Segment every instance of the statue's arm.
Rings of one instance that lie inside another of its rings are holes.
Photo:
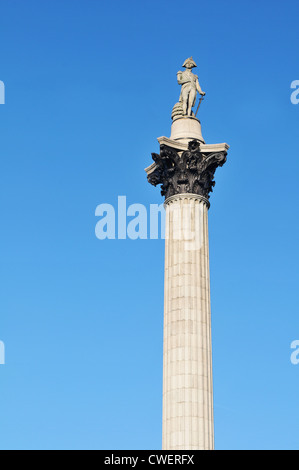
[[[204,96],[205,95],[205,91],[204,93],[201,88],[197,77],[196,82],[196,88],[199,93],[200,94]]]

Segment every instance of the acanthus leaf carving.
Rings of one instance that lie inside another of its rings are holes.
[[[188,193],[197,194],[209,199],[209,195],[215,185],[214,177],[216,169],[224,165],[227,153],[224,151],[209,153],[202,152],[200,148],[200,144],[197,140],[189,141],[188,149],[180,155],[176,150],[165,145],[161,145],[160,154],[153,153],[152,157],[156,165],[154,171],[148,175],[148,181],[155,186],[161,184],[161,194],[167,198],[176,194]]]

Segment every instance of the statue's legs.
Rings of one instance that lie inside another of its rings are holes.
[[[190,91],[188,99],[188,116],[191,116],[192,111],[192,107],[194,106],[196,99],[196,89],[192,88]]]
[[[183,115],[187,115],[187,111],[189,96],[189,94],[191,90],[191,88],[189,84],[185,84],[182,88],[181,92],[181,96],[183,108]]]
[[[187,95],[182,97],[183,99],[182,98],[183,110],[183,115],[187,115],[187,110],[188,98],[188,94],[184,94]]]

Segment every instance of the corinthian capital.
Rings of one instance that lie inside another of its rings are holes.
[[[152,157],[155,163],[150,167],[148,174],[148,179],[149,183],[155,186],[161,184],[161,194],[167,198],[177,194],[184,194],[188,193],[200,195],[208,199],[210,193],[215,185],[214,176],[217,167],[221,167],[226,161],[227,150],[218,151],[214,152],[202,151],[200,144],[197,140],[191,140],[188,145],[188,149],[182,152],[179,151],[166,145],[161,145],[159,154],[152,153]]]

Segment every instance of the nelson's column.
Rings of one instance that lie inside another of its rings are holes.
[[[210,193],[215,185],[214,176],[216,169],[224,164],[229,146],[225,143],[219,144],[206,144],[202,136],[201,124],[192,111],[199,93],[199,106],[205,94],[200,87],[197,75],[193,74],[192,69],[197,66],[191,56],[183,64],[184,70],[177,73],[178,84],[182,86],[179,101],[173,108],[171,132],[170,138],[164,137],[157,138],[160,145],[160,154],[152,154],[154,163],[146,169],[148,180],[154,186],[161,184],[161,193],[165,198],[166,220],[165,268],[164,329],[163,374],[163,430],[162,447],[167,450],[208,450],[214,448],[213,394],[212,371],[211,319],[210,296],[208,222],[208,214]]]

